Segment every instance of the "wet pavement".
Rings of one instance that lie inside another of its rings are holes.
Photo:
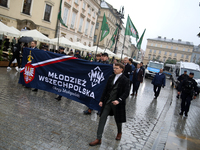
[[[198,149],[194,146],[200,146],[200,132],[199,128],[200,124],[200,101],[199,97],[195,100],[192,101],[191,108],[187,119],[178,115],[181,100],[176,100],[176,90],[170,86],[170,82],[168,79],[166,87],[161,89],[161,93],[157,100],[153,100],[153,87],[150,79],[145,79],[143,83],[140,86],[139,92],[137,97],[133,97],[129,96],[127,100],[127,122],[123,124],[122,138],[119,142],[115,140],[117,130],[114,119],[113,117],[109,117],[104,131],[101,145],[93,147],[89,146],[89,142],[93,141],[96,137],[96,134],[99,118],[94,110],[91,115],[83,115],[83,111],[87,108],[86,106],[63,97],[59,102],[54,99],[56,96],[55,94],[40,90],[37,92],[33,92],[30,88],[26,88],[18,83],[19,75],[14,69],[9,72],[6,71],[6,68],[0,67],[0,130],[0,149],[18,150],[31,150],[35,149],[40,150],[89,150],[99,150],[127,150],[131,149],[136,150],[142,149],[146,150],[155,149],[161,150],[162,149],[172,150],[177,149]]]

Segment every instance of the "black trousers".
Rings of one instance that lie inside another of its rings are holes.
[[[140,81],[133,81],[133,94],[136,93],[137,94],[140,84]]]
[[[11,63],[13,62],[15,58],[17,59],[18,67],[19,69],[20,67],[20,56],[18,52],[17,54],[13,53],[12,59],[10,61],[8,66],[10,67]]]
[[[157,97],[159,96],[161,88],[161,86],[155,85],[154,86],[154,96]]]
[[[187,113],[189,110],[192,98],[191,94],[188,94],[184,92],[182,92],[181,95],[182,102],[181,103],[181,111]]]

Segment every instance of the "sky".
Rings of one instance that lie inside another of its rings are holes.
[[[200,19],[198,16],[200,12],[199,0],[104,0],[112,5],[115,9],[119,10],[121,6],[124,6],[125,15],[125,19],[123,19],[124,25],[126,26],[127,17],[129,13],[129,15],[140,36],[141,36],[146,27],[146,31],[143,40],[142,44],[141,49],[146,50],[147,39],[151,38],[157,38],[159,35],[163,38],[172,39],[176,40],[180,39],[184,41],[192,42],[196,46],[200,44],[200,38],[197,37],[197,35],[200,31]],[[132,43],[136,45],[136,42],[135,38],[132,38]]]

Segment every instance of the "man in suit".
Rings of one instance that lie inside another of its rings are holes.
[[[37,43],[36,41],[32,41],[31,44],[30,48],[35,49],[39,49],[36,47]]]
[[[134,93],[136,97],[137,95],[137,93],[141,82],[142,84],[143,80],[143,70],[141,68],[140,64],[137,64],[137,68],[134,70],[133,77],[132,82],[133,80],[133,93],[130,95],[134,96]]]
[[[100,107],[102,107],[100,115],[100,118],[97,133],[97,139],[89,144],[90,146],[94,146],[100,144],[101,144],[101,140],[103,132],[106,122],[108,115],[114,115],[115,120],[117,125],[118,133],[116,139],[116,140],[120,140],[121,139],[122,131],[122,123],[125,122],[126,122],[126,108],[125,110],[126,98],[128,97],[129,93],[130,86],[129,85],[129,79],[123,74],[124,66],[124,65],[120,63],[116,63],[114,67],[114,74],[110,76],[108,80],[101,98],[99,104]]]
[[[124,63],[125,69],[123,74],[129,79],[129,75],[131,74],[132,70],[132,69],[129,63],[128,64],[128,60],[129,62],[128,57],[125,57],[124,59]]]

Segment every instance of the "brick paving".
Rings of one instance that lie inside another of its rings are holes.
[[[54,99],[57,95],[40,90],[37,92],[30,91],[32,90],[24,87],[18,83],[19,74],[14,69],[9,72],[6,71],[6,68],[0,68],[0,128],[0,149],[18,150],[35,150],[33,149],[42,150],[68,150],[76,150],[80,149],[87,150],[93,150],[98,149],[102,150],[106,149],[115,150],[122,150],[131,149],[135,150],[144,149],[151,149],[155,146],[163,149],[165,146],[163,139],[167,139],[166,135],[170,129],[165,130],[165,136],[163,136],[161,129],[166,117],[165,113],[169,110],[171,104],[168,100],[173,98],[171,93],[175,90],[170,87],[169,79],[167,81],[167,85],[164,89],[162,88],[160,95],[157,100],[153,100],[153,87],[150,79],[145,79],[144,83],[141,84],[137,98],[129,96],[127,100],[127,122],[123,124],[122,139],[116,142],[115,138],[117,131],[114,118],[109,116],[102,139],[102,144],[98,146],[92,147],[87,144],[96,138],[96,134],[99,118],[94,110],[92,115],[83,115],[83,111],[88,107],[74,101],[64,98],[59,102]],[[196,135],[191,130],[190,133]],[[173,108],[169,111],[173,112]]]

